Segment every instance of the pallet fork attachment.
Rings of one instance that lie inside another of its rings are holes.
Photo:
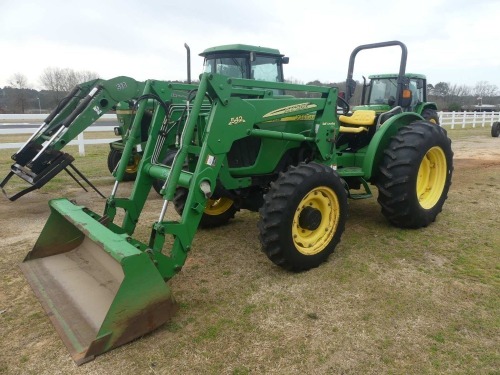
[[[0,183],[0,187],[9,200],[14,201],[29,192],[42,187],[64,169],[82,187],[81,183],[76,179],[72,172],[76,174],[100,195],[103,196],[73,165],[74,158],[70,155],[61,151],[73,139],[91,125],[105,113],[112,109],[118,102],[136,98],[143,92],[143,83],[135,81],[131,78],[122,76],[107,80],[93,80],[76,86],[59,104],[49,115],[22,147],[15,153],[11,157],[14,162],[9,173]],[[14,175],[19,177],[31,185],[31,186],[11,196],[6,193],[5,186]]]

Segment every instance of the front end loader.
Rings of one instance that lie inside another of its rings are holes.
[[[403,112],[390,116],[370,111],[356,111],[351,115],[337,115],[337,105],[348,105],[339,98],[337,88],[309,86],[235,78],[208,72],[201,75],[199,86],[194,90],[185,85],[152,80],[146,81],[141,96],[155,101],[147,140],[130,195],[125,198],[118,193],[126,171],[126,165],[141,135],[141,124],[149,103],[140,100],[120,162],[114,172],[116,181],[102,213],[98,214],[63,198],[50,201],[51,214],[37,242],[22,264],[22,269],[75,361],[80,364],[146,333],[161,325],[175,312],[176,306],[167,282],[181,270],[190,252],[195,234],[200,226],[216,226],[226,224],[239,209],[259,211],[258,229],[262,250],[273,263],[287,270],[298,272],[316,267],[326,261],[340,241],[348,215],[348,198],[367,198],[371,196],[369,184],[377,184],[383,215],[395,226],[417,228],[429,225],[442,209],[451,182],[452,168],[451,143],[443,130],[415,113]],[[150,190],[159,181],[157,188],[163,199],[156,222],[151,223],[149,241],[140,241],[133,237]],[[174,97],[180,90],[185,92],[185,122],[172,121]],[[314,98],[299,98],[280,94],[286,91],[315,93]],[[167,209],[172,203],[179,214],[178,220],[165,220]]]

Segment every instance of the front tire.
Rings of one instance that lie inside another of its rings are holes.
[[[230,219],[234,218],[235,214],[239,209],[236,204],[231,198],[226,197],[214,198],[208,199],[202,216],[200,222],[200,227],[205,228],[215,228],[227,224]],[[189,192],[186,188],[179,187],[176,190],[173,200],[174,206],[177,213],[182,216],[185,207],[185,203]]]
[[[442,210],[451,182],[453,167],[453,153],[451,147],[451,142],[443,128],[426,121],[417,121],[407,126],[402,127],[394,137],[392,137],[380,164],[380,173],[377,183],[379,192],[378,201],[382,208],[382,213],[393,225],[403,228],[417,228],[424,227],[430,224]]]
[[[123,181],[131,181],[135,180],[137,174],[139,162],[140,162],[141,158],[140,154],[134,153],[131,160],[127,166],[125,173],[123,177]],[[115,149],[111,149],[108,155],[107,163],[108,169],[112,174],[120,161],[122,155],[121,151]]]
[[[334,250],[338,243],[344,230],[348,212],[347,195],[339,175],[329,167],[314,162],[309,164],[301,163],[284,173],[273,183],[264,200],[264,204],[259,211],[260,215],[259,227],[262,249],[271,261],[283,268],[296,272],[310,269],[318,266],[325,261]]]
[[[494,137],[499,137],[500,133],[500,122],[494,122],[491,129],[491,136]]]

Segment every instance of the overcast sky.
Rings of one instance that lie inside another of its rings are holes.
[[[358,45],[398,39],[409,47],[407,72],[426,74],[429,83],[445,82],[473,86],[481,80],[500,87],[500,0],[494,0],[377,0],[287,0],[260,0],[244,1],[228,0],[190,1],[148,0],[137,1],[93,0],[77,1],[61,0],[0,0],[0,87],[7,85],[14,72],[27,76],[30,87],[40,88],[39,76],[46,67],[55,67],[94,71],[105,79],[125,74],[141,81],[149,78],[165,80],[185,79],[186,75],[185,41],[191,47],[193,77],[200,73],[203,60],[197,55],[206,48],[223,44],[242,43],[277,48],[291,60],[285,67],[285,78],[307,82],[317,79],[324,82],[337,82],[345,80],[350,52]],[[398,71],[400,47],[390,47],[382,53],[373,51],[358,54],[355,69],[355,78],[365,75]]]

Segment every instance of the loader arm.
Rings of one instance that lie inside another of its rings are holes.
[[[138,98],[144,90],[144,83],[136,81],[128,77],[121,76],[108,80],[95,80],[80,84],[73,89],[67,97],[63,99],[28,140],[11,158],[15,163],[11,165],[11,170],[0,184],[3,192],[12,202],[32,190],[40,188],[68,166],[72,166],[74,159],[70,154],[61,151],[66,145],[91,125],[104,114],[111,110],[118,102]],[[4,188],[13,175],[17,175],[31,186],[10,197],[7,194]],[[75,172],[79,173],[74,167]]]

